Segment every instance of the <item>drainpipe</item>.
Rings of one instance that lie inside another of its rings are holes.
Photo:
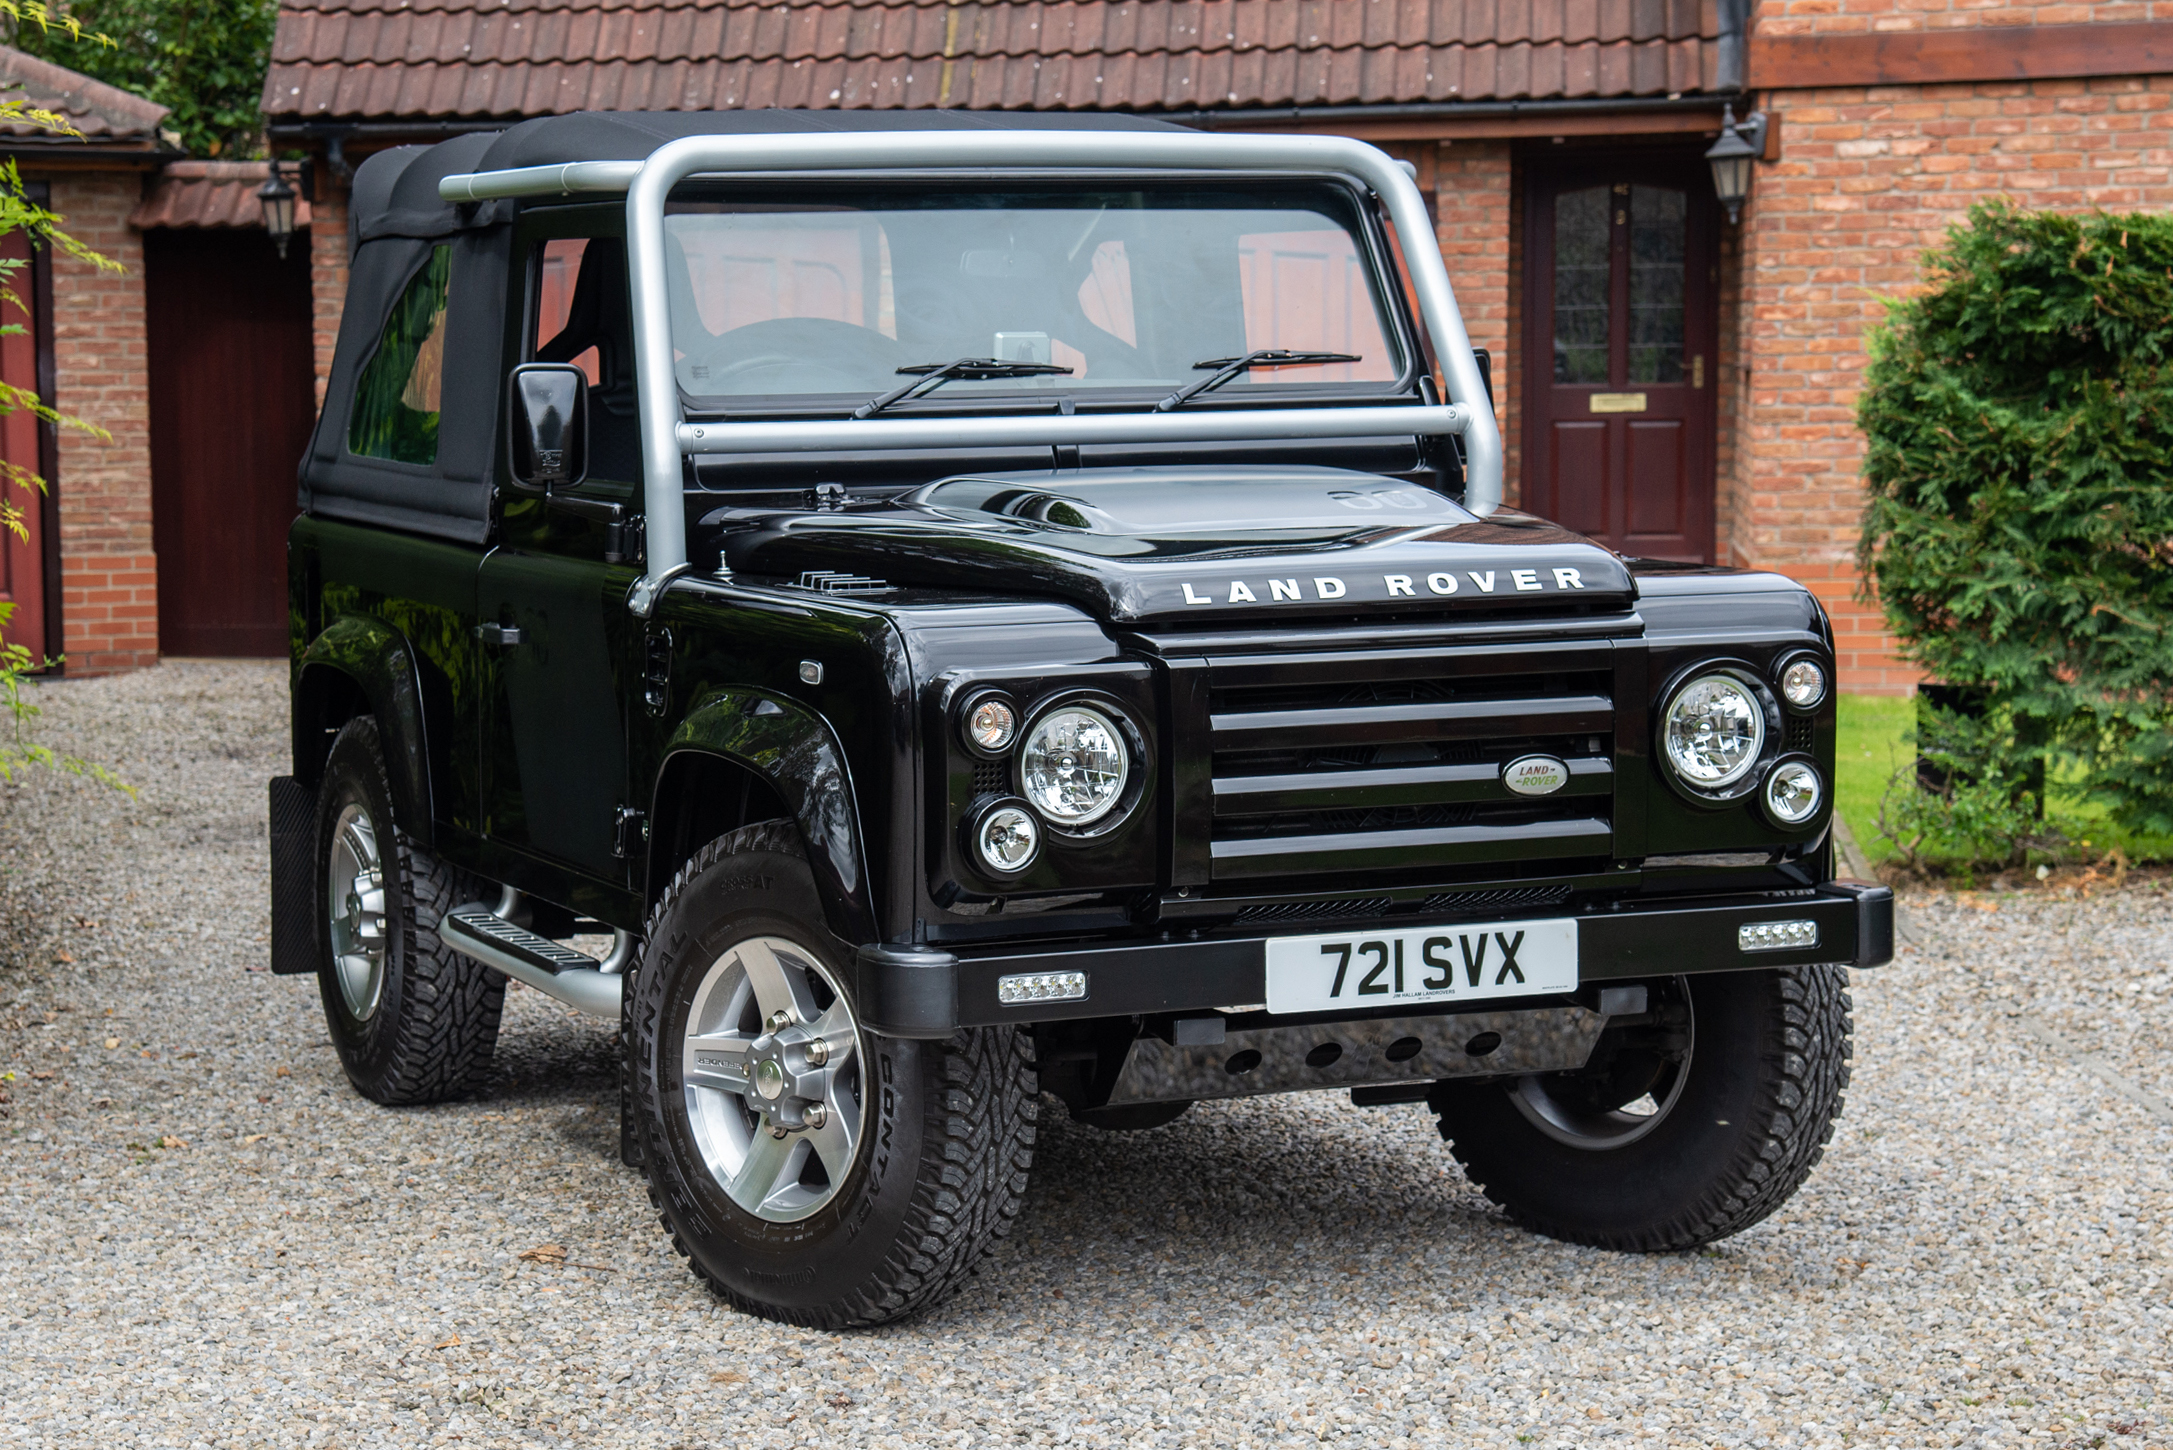
[[[1720,94],[1739,93],[1745,88],[1747,65],[1747,40],[1749,0],[1718,0],[1719,30],[1717,40],[1717,63],[1714,89]]]

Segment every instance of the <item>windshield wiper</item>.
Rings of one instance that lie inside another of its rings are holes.
[[[1251,352],[1241,357],[1208,359],[1193,364],[1194,369],[1217,369],[1213,375],[1185,387],[1160,400],[1157,411],[1169,411],[1181,406],[1196,396],[1219,387],[1255,367],[1272,367],[1298,365],[1319,365],[1362,361],[1361,355],[1314,351],[1296,351],[1281,349],[1264,349]]]
[[[1000,360],[989,358],[963,358],[947,363],[914,364],[896,369],[898,375],[916,375],[915,380],[869,401],[854,411],[852,416],[857,419],[868,418],[896,404],[923,395],[951,379],[986,380],[1064,374],[1075,371],[1071,367],[1037,362]]]

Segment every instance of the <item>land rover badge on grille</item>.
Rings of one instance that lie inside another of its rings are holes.
[[[1510,791],[1527,796],[1543,796],[1558,792],[1569,780],[1569,771],[1564,762],[1554,757],[1545,755],[1528,755],[1509,762],[1503,769],[1502,782]]]

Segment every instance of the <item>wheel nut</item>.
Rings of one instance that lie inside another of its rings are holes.
[[[776,1139],[783,1140],[789,1136],[789,1130],[782,1126],[773,1126],[769,1130],[771,1136]]]
[[[823,1067],[829,1058],[829,1049],[825,1040],[817,1038],[809,1041],[806,1047],[806,1054],[809,1064],[814,1067]]]
[[[816,1102],[809,1105],[803,1112],[803,1120],[808,1128],[818,1130],[824,1127],[827,1121],[827,1109],[822,1103]]]
[[[773,1012],[767,1020],[767,1028],[774,1033],[792,1025],[793,1019],[788,1009],[780,1008]]]

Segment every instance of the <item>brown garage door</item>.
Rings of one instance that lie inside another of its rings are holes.
[[[299,234],[283,261],[262,231],[232,228],[153,229],[145,237],[155,547],[158,555],[161,652],[168,655],[277,656],[287,653],[286,534],[296,512],[296,468],[315,420],[307,234]]]

